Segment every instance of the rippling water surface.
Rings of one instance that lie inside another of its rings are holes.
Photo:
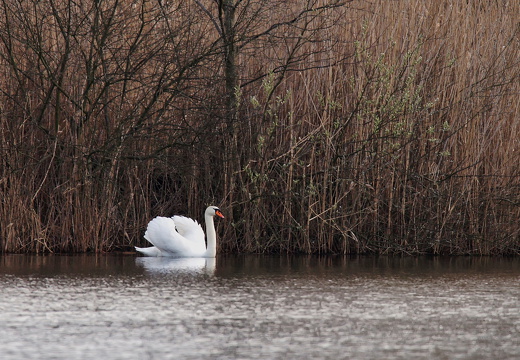
[[[520,259],[464,258],[322,257],[222,256],[215,260],[150,258],[127,256],[34,256],[0,255],[0,359],[9,359],[332,359],[520,359]]]

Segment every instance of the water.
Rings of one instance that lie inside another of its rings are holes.
[[[453,258],[327,257],[225,256],[212,260],[199,259],[183,260],[126,256],[0,256],[0,359],[9,359],[362,359],[520,359],[520,259],[502,258]]]

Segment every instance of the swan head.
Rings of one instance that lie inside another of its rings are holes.
[[[207,216],[217,216],[221,218],[224,218],[224,216],[220,209],[218,207],[214,206],[210,206],[206,209],[205,214]]]

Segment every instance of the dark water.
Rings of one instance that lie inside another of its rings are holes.
[[[0,256],[0,359],[344,359],[520,359],[520,260],[508,258],[476,258],[302,257],[228,256],[210,260],[201,259],[187,260],[125,256]]]

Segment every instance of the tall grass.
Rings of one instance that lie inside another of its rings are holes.
[[[155,3],[144,1],[126,3],[85,1],[72,6],[63,1],[3,1],[0,13],[1,79],[0,138],[0,241],[2,252],[105,251],[144,243],[142,232],[152,216],[181,213],[198,218],[209,203],[221,205],[227,216],[219,225],[220,251],[233,252],[503,254],[520,253],[520,84],[518,2],[456,1],[351,2],[303,17],[296,23],[270,28],[270,22],[283,21],[285,15],[297,14],[303,2],[292,2],[289,11],[285,2],[250,2],[250,8],[238,8],[242,39],[255,39],[237,43],[237,67],[240,87],[235,89],[236,112],[231,123],[226,105],[225,65],[219,33],[209,15],[219,14],[210,2]],[[258,36],[269,29],[269,36]]]

